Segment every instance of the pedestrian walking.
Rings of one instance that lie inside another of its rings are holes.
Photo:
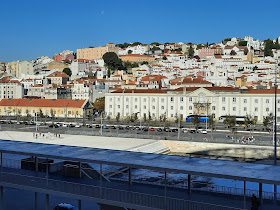
[[[251,206],[251,210],[258,210],[258,209],[260,205],[260,204],[256,196],[254,194],[252,195]]]
[[[44,138],[44,133],[43,135],[43,140]]]
[[[60,139],[60,135],[59,133],[59,137]]]

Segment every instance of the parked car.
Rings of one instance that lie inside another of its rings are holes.
[[[55,210],[77,210],[77,208],[70,204],[62,203],[57,205],[52,209]]]
[[[178,129],[172,129],[172,132],[178,132]]]
[[[145,131],[148,131],[148,128],[145,127],[141,130]]]
[[[104,125],[103,124],[102,129],[108,129],[108,126]]]
[[[162,132],[163,131],[162,128],[158,128],[157,130],[158,132]]]
[[[155,131],[154,128],[150,128],[150,131]]]
[[[69,127],[75,127],[75,125],[73,124],[69,124]]]
[[[101,125],[97,124],[96,123],[95,128],[100,128],[100,126]]]
[[[116,129],[117,128],[113,125],[109,127],[112,129]]]
[[[163,131],[167,132],[171,132],[171,129],[167,128],[164,128]]]
[[[125,128],[126,130],[130,130],[130,126],[126,126]]]
[[[78,124],[75,125],[76,128],[80,128],[82,126]]]
[[[207,134],[207,130],[202,130],[201,133],[203,134]]]
[[[124,130],[124,127],[120,126],[118,126],[119,131],[120,130]]]
[[[68,125],[67,124],[63,124],[62,127],[68,127]]]
[[[87,124],[88,129],[89,128],[92,128],[92,125],[91,124]]]
[[[188,133],[188,130],[185,128],[183,128],[182,131],[184,133]]]
[[[51,128],[56,128],[60,127],[56,124],[52,124],[48,126]]]

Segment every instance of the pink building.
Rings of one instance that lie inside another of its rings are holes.
[[[202,47],[204,48],[200,48],[198,51],[198,54],[200,58],[203,58],[207,56],[212,56],[216,54],[217,56],[217,54],[221,54],[223,53],[222,48],[218,47]]]
[[[74,58],[73,51],[66,50],[62,52],[54,55],[54,60],[58,62],[63,61],[69,60],[70,61],[74,60]]]

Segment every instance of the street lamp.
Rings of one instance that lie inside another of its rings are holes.
[[[274,115],[275,113],[274,120],[274,165],[277,165],[277,84],[276,86],[277,82],[278,66],[278,59],[276,60],[275,77],[275,86],[274,84],[275,90],[275,99],[274,104],[275,102],[274,109],[275,107],[274,113],[275,111]],[[274,201],[277,202],[277,185],[274,185]]]

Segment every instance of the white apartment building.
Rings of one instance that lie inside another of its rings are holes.
[[[23,98],[24,92],[24,88],[22,84],[19,81],[15,80],[11,80],[7,81],[0,81],[0,99],[19,99]]]
[[[267,116],[274,111],[274,89],[254,89],[243,93],[238,89],[227,87],[193,87],[191,88],[181,88],[173,91],[155,90],[121,90],[105,94],[105,110],[107,115],[114,118],[120,113],[120,117],[124,118],[138,112],[142,119],[145,114],[147,118],[150,114],[153,119],[159,119],[160,117],[165,115],[168,119],[174,119],[177,115],[185,119],[188,115],[195,114],[205,114],[207,115],[214,114],[216,118],[226,115],[246,116],[246,113],[257,118],[258,122],[262,122],[264,116]],[[279,104],[278,117],[280,113],[280,99],[276,102]],[[278,89],[278,95],[280,92]]]

